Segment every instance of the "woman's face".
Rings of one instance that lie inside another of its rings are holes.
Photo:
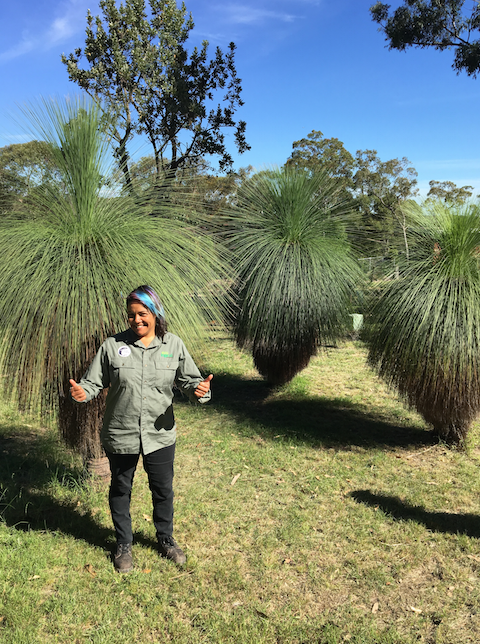
[[[139,338],[153,338],[155,335],[155,327],[156,317],[150,310],[140,303],[136,302],[131,302],[127,309],[128,321],[131,328]]]

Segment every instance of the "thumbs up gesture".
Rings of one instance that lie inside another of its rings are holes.
[[[210,383],[213,378],[212,374],[208,375],[203,381],[200,382],[194,392],[196,397],[198,398],[202,398],[210,389]]]
[[[78,402],[83,402],[86,398],[86,394],[83,388],[74,381],[76,380],[70,379],[69,382],[71,386],[70,391],[70,393],[73,399]]]

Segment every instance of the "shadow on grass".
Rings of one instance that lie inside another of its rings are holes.
[[[366,411],[364,407],[344,398],[332,399],[300,394],[287,394],[289,398],[277,399],[270,397],[274,390],[261,380],[249,380],[224,374],[216,374],[214,379],[212,406],[233,415],[238,423],[246,423],[248,427],[242,431],[258,434],[265,438],[282,437],[307,443],[318,446],[349,450],[352,446],[392,448],[429,445],[438,441],[432,433],[418,427],[396,424],[376,413]]]
[[[411,520],[423,525],[433,532],[460,534],[475,538],[480,538],[480,516],[475,514],[457,514],[442,512],[431,512],[420,506],[411,505],[397,497],[375,494],[368,490],[357,490],[350,493],[351,497],[358,502],[381,510],[389,516],[397,520]]]
[[[46,488],[53,479],[60,481],[63,486],[70,489],[83,486],[85,474],[81,468],[68,467],[62,457],[62,451],[53,433],[36,433],[26,430],[24,426],[0,427],[0,520],[10,527],[26,531],[30,530],[66,533],[96,546],[105,547],[107,540],[112,539],[113,530],[100,526],[93,516],[81,512],[75,502],[59,502]],[[105,487],[104,494],[108,494],[106,484],[97,483]]]

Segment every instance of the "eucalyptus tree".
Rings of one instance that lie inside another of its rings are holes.
[[[459,187],[453,182],[449,181],[439,181],[431,180],[429,183],[430,188],[426,199],[438,199],[443,201],[446,203],[460,205],[465,203],[472,197],[474,188],[468,185]]]
[[[235,254],[238,278],[234,288],[238,310],[235,320],[235,333],[238,344],[251,350],[257,370],[272,384],[286,383],[306,366],[320,345],[334,342],[344,335],[362,277],[361,272],[347,240],[344,219],[349,212],[340,196],[343,185],[323,172],[309,174],[295,168],[286,167],[261,172],[243,182],[238,191],[234,205],[230,211],[232,229],[229,242]]]
[[[353,188],[354,157],[346,150],[342,141],[335,137],[325,139],[321,131],[312,130],[306,138],[293,142],[292,147],[293,151],[286,163],[287,166],[293,166],[311,173],[318,171],[326,171],[331,175],[343,181],[346,188]]]
[[[480,410],[480,205],[451,206],[438,202],[417,206],[411,216],[417,221],[409,232],[410,240],[410,257],[402,268],[399,279],[385,282],[371,307],[367,339],[369,350],[369,362],[386,382],[395,388],[410,406],[418,411],[446,443],[463,443],[467,437],[469,426]]]
[[[357,242],[361,244],[363,255],[371,255],[393,257],[404,250],[408,253],[408,247],[405,241],[405,233],[408,226],[400,208],[401,204],[418,193],[416,186],[417,173],[406,158],[398,158],[382,161],[378,156],[376,150],[357,150],[355,156],[345,149],[343,143],[336,138],[323,138],[322,132],[313,130],[305,138],[293,143],[293,152],[285,164],[290,167],[295,167],[311,174],[319,171],[326,172],[343,184],[343,198],[354,200],[352,205],[358,213],[357,232],[363,231],[361,235],[357,234]]]
[[[0,209],[5,210],[25,210],[26,202],[33,191],[46,182],[58,179],[52,158],[49,146],[46,142],[33,140],[26,143],[14,144],[0,148]]]
[[[390,14],[391,5],[379,1],[370,7],[370,12],[374,21],[379,24],[389,43],[389,48],[402,51],[410,47],[426,48],[432,47],[440,51],[455,49],[453,67],[457,73],[464,71],[471,76],[476,77],[480,70],[480,41],[478,37],[480,30],[480,1],[474,0],[465,6],[465,0],[405,0]]]
[[[68,379],[80,377],[105,337],[126,327],[124,297],[141,283],[151,283],[163,299],[170,327],[188,338],[190,344],[200,341],[204,326],[211,315],[218,319],[219,311],[210,285],[223,275],[223,266],[211,239],[167,210],[158,210],[152,218],[152,205],[119,195],[111,186],[110,171],[111,149],[101,111],[96,104],[78,99],[62,103],[47,101],[28,109],[25,115],[38,138],[49,144],[61,181],[48,183],[31,197],[29,220],[13,215],[0,219],[0,291],[0,373],[5,374],[9,392],[22,407],[46,414],[57,409],[60,427],[69,445],[77,449],[87,458],[98,457],[101,451],[98,435],[102,401],[96,406],[77,405],[70,401]],[[202,289],[202,308],[196,304],[195,289]]]
[[[408,242],[406,236],[408,228],[408,219],[402,206],[405,202],[418,194],[417,183],[417,173],[407,158],[395,158],[384,162],[379,158],[376,150],[358,150],[355,159],[355,173],[353,178],[355,201],[360,213],[363,227],[369,240],[370,251],[377,255],[382,255],[386,257],[396,257],[401,252],[408,256]]]

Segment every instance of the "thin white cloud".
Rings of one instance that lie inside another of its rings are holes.
[[[195,22],[195,37],[205,39],[214,44],[221,45],[233,40],[237,43],[242,41],[251,30],[268,26],[268,31],[265,35],[262,47],[264,48],[273,40],[283,39],[285,32],[301,16],[281,9],[278,5],[278,1],[275,3],[263,0],[263,6],[255,6],[246,3],[238,4],[231,2],[224,4],[210,5],[208,14],[201,16],[199,20]],[[310,2],[313,0],[297,0],[303,2]]]
[[[28,31],[23,34],[20,42],[6,51],[0,53],[0,64],[22,56],[29,53],[34,50],[41,51],[45,51],[65,41],[75,33],[84,29],[86,10],[84,0],[70,0],[66,3],[62,3],[61,7],[61,11],[42,32],[32,34]]]
[[[54,45],[67,39],[75,33],[77,20],[72,20],[72,16],[66,16],[55,19],[47,35],[47,40],[50,46]]]
[[[4,52],[0,53],[0,62],[6,62],[13,59],[21,56],[28,53],[34,49],[37,43],[37,39],[31,37],[26,33],[22,38],[20,42],[13,47],[8,50]]]
[[[222,18],[230,23],[248,25],[260,24],[272,20],[284,22],[293,22],[296,17],[292,14],[281,11],[257,8],[248,5],[230,4],[219,6],[219,10],[223,14]]]

